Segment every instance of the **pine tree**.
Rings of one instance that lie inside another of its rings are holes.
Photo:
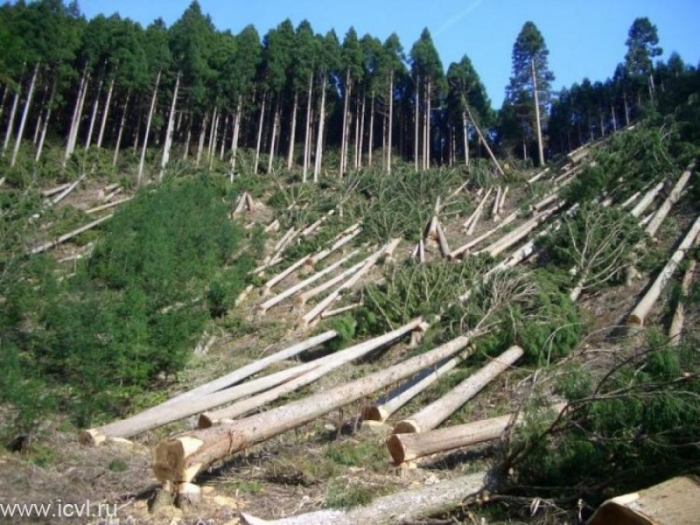
[[[540,166],[545,164],[542,132],[543,110],[549,103],[551,97],[550,86],[555,77],[548,67],[548,50],[542,35],[534,23],[528,21],[524,25],[515,42],[512,55],[512,75],[507,91],[507,96],[510,103],[517,108],[519,117],[521,121],[523,146],[531,139],[531,129],[535,130],[538,147],[539,160]]]
[[[654,92],[653,63],[653,58],[662,55],[662,48],[658,47],[659,40],[656,26],[646,17],[635,19],[629,31],[626,43],[628,51],[625,57],[625,67],[630,76],[635,80],[644,79],[648,84],[650,98],[653,99]]]

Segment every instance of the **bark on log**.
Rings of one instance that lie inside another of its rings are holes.
[[[646,232],[652,237],[654,237],[658,229],[670,211],[672,206],[679,200],[682,192],[691,176],[694,165],[694,163],[693,162],[681,176],[674,187],[666,200],[662,204],[657,211],[646,228]]]
[[[316,254],[311,257],[310,261],[309,261],[312,266],[319,262],[345,245],[360,234],[363,230],[357,228],[352,231],[346,234],[337,239],[331,247],[323,250]]]
[[[379,400],[376,404],[364,408],[362,415],[363,420],[383,422],[408,402],[462,362],[470,355],[470,351],[450,359],[441,365],[436,369],[425,370],[410,381],[388,394],[386,398]]]
[[[490,382],[507,369],[523,355],[524,351],[519,346],[513,346],[457,386],[444,396],[405,420],[401,421],[394,426],[392,434],[409,433],[419,433],[433,429],[447,419],[457,410],[477,394]]]
[[[72,183],[66,188],[56,197],[52,199],[51,204],[54,205],[58,204],[62,200],[70,194],[82,181],[87,176],[83,173],[77,180]]]
[[[474,212],[472,214],[467,220],[464,225],[467,235],[472,235],[474,231],[485,206],[486,201],[490,196],[492,192],[492,189],[489,189],[484,196]]]
[[[363,302],[354,303],[349,305],[332,310],[328,310],[322,313],[321,316],[322,319],[335,316],[340,315],[359,308],[363,306]]]
[[[514,230],[477,253],[488,253],[494,257],[506,250],[527,236],[543,222],[547,220],[552,214],[560,208],[561,202],[553,208],[543,211]]]
[[[63,191],[70,186],[71,183],[65,183],[51,189],[43,190],[41,193],[43,197],[50,197],[58,193]]]
[[[199,422],[199,428],[208,428],[222,420],[230,420],[277,399],[284,395],[294,391],[315,381],[337,368],[362,357],[379,348],[394,342],[407,334],[416,330],[425,330],[425,324],[421,318],[417,318],[409,323],[386,334],[352,346],[342,351],[330,355],[317,361],[319,365],[300,376],[263,393],[236,403],[230,406],[213,412],[200,415]]]
[[[627,325],[642,327],[645,319],[649,312],[660,295],[663,289],[670,280],[673,274],[684,257],[687,250],[691,248],[696,238],[700,232],[700,217],[699,215],[669,261],[657,277],[649,289],[640,301],[627,319]]]
[[[306,279],[291,287],[256,307],[258,313],[263,314],[271,308],[287,298],[292,296],[302,289],[325,276],[341,266],[357,254],[359,250],[355,250],[345,257],[324,269],[312,275]]]
[[[502,189],[500,184],[497,189],[496,197],[495,197],[492,209],[492,219],[496,222],[500,221],[499,213],[499,209],[502,193]]]
[[[506,197],[509,191],[509,186],[506,186],[502,193],[498,209],[498,213],[497,214],[499,215],[505,211],[505,203]]]
[[[301,308],[305,305],[307,301],[317,296],[348,278],[362,268],[367,260],[363,260],[326,282],[296,297],[295,302],[295,308]]]
[[[263,287],[262,294],[263,296],[267,295],[274,286],[286,278],[308,262],[310,259],[310,255],[308,255],[303,257],[291,265],[286,269],[268,280]]]
[[[400,239],[394,239],[367,258],[362,267],[344,283],[340,285],[337,289],[302,317],[302,322],[307,326],[345,292],[351,288],[367,273],[373,268],[382,256],[391,254],[399,244]]]
[[[619,206],[621,209],[625,209],[631,205],[641,196],[641,192],[636,192]]]
[[[421,433],[392,434],[386,442],[388,450],[396,466],[397,465],[436,453],[445,452],[497,439],[501,436],[506,429],[514,423],[519,425],[523,420],[523,413],[506,415]],[[560,414],[567,405],[563,403],[548,408],[556,414]]]
[[[79,235],[84,232],[94,228],[105,222],[113,217],[113,214],[109,214],[86,225],[63,235],[56,239],[43,244],[32,249],[29,253],[32,255],[44,252],[58,245]]]
[[[387,525],[401,523],[412,523],[460,505],[467,498],[476,496],[485,489],[486,473],[480,472],[461,477],[443,481],[416,489],[402,491],[375,499],[369,505],[346,511],[324,510],[271,521],[264,520],[242,513],[240,517],[242,525],[355,525],[360,524]]]
[[[451,253],[445,234],[439,221],[437,223],[437,232],[440,249],[442,254],[444,258],[449,258]]]
[[[167,401],[129,418],[111,423],[104,426],[82,431],[79,439],[85,444],[95,445],[101,443],[107,437],[115,437],[128,438],[155,427],[149,426],[152,420],[150,416],[157,414],[159,421],[164,411],[170,407],[188,400],[209,395],[227,388],[263,370],[272,364],[288,359],[305,351],[320,345],[337,336],[337,332],[331,330],[291,346],[267,357],[256,361],[221,377],[172,398]],[[289,369],[241,385],[237,392],[228,392],[237,395],[233,399],[243,397],[247,392],[254,393],[274,385],[283,380],[287,380],[310,369],[308,368],[291,373]],[[187,417],[191,414],[182,417]]]
[[[550,172],[550,168],[548,167],[534,176],[530,178],[526,183],[530,185],[537,181],[545,175]]]
[[[692,281],[694,277],[697,265],[697,261],[693,260],[690,263],[681,283],[681,296],[675,311],[669,331],[669,344],[672,346],[678,346],[680,342],[683,326],[685,318],[683,301],[689,290]]]
[[[476,238],[470,241],[464,245],[454,250],[452,249],[450,258],[454,260],[461,257],[465,254],[472,248],[480,243],[501,229],[510,224],[517,218],[519,213],[515,211],[508,216],[495,227]]]
[[[664,182],[660,182],[645,194],[636,206],[632,209],[631,214],[635,217],[641,216],[644,211],[650,206],[656,197],[664,187]]]
[[[466,347],[477,333],[470,333],[459,337],[437,348],[393,366],[329,390],[317,393],[300,400],[236,421],[229,425],[200,430],[177,437],[161,441],[155,449],[153,469],[157,479],[162,482],[186,483],[192,481],[195,476],[213,462],[227,457],[238,451],[309,422],[327,413],[364,397],[453,355]]]
[[[133,199],[133,197],[125,197],[125,198],[106,204],[89,209],[84,212],[87,214],[91,214],[118,206]]]

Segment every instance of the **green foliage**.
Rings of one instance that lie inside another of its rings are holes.
[[[624,493],[642,488],[677,475],[700,472],[700,455],[697,444],[700,433],[700,407],[697,402],[700,386],[695,378],[700,365],[697,353],[693,346],[671,348],[664,345],[663,339],[652,335],[644,349],[635,352],[620,364],[606,370],[602,379],[594,380],[593,374],[600,376],[600,371],[581,369],[564,374],[560,389],[573,403],[571,411],[552,429],[546,425],[523,431],[530,436],[528,452],[522,456],[517,468],[517,484],[545,484],[557,493],[570,490],[575,479],[577,497],[590,497],[593,503],[604,498],[605,492]]]
[[[369,504],[375,498],[381,495],[382,491],[380,487],[372,486],[365,486],[357,484],[349,484],[345,481],[336,480],[328,486],[326,494],[326,507],[340,509],[348,509]]]
[[[163,185],[154,191],[144,191],[115,215],[87,263],[78,267],[74,278],[58,282],[53,275],[54,265],[49,258],[35,257],[17,269],[22,278],[9,283],[1,306],[4,331],[2,360],[7,372],[3,377],[3,399],[13,405],[20,419],[15,424],[31,426],[38,412],[55,403],[79,425],[88,425],[97,417],[120,414],[129,409],[135,397],[149,387],[159,375],[172,374],[183,368],[208,318],[222,316],[245,284],[245,276],[253,265],[252,254],[232,258],[244,242],[244,230],[228,218],[228,207],[222,202],[214,186],[203,179]],[[37,408],[23,412],[33,402]]]

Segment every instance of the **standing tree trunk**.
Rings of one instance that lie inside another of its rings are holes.
[[[254,162],[253,171],[254,174],[257,174],[258,170],[262,138],[264,121],[266,101],[266,94],[263,94],[262,107],[261,105],[259,120],[257,141],[255,158]]]
[[[327,75],[324,74],[321,90],[322,90],[320,114],[319,115],[319,125],[318,129],[314,173],[314,182],[318,182],[322,163],[322,152],[324,132],[325,120],[326,86],[327,88]]]
[[[19,87],[15,93],[12,107],[8,121],[2,152],[2,156],[4,156],[7,149],[13,132],[15,120],[21,92],[21,87]]]
[[[468,167],[470,163],[469,146],[468,139],[469,125],[466,113],[466,111],[462,113],[462,119],[463,143],[465,159],[465,165]]]
[[[10,167],[14,167],[24,131],[33,95],[40,66],[38,62],[35,66],[31,81],[20,124],[10,164]]]
[[[161,70],[157,74],[155,86],[153,92],[147,120],[145,133],[137,175],[137,187],[141,186],[144,167],[145,159],[152,120],[155,110],[159,85],[161,77]],[[126,116],[126,105],[124,109],[124,114],[122,117],[122,126],[125,114]],[[115,158],[116,160],[116,153]]]
[[[370,107],[370,119],[369,126],[368,149],[368,165],[371,169],[373,160],[374,134],[375,110],[375,96],[374,91],[371,98]]]
[[[160,183],[163,179],[165,174],[165,170],[169,160],[171,145],[172,147],[173,134],[176,112],[178,91],[179,91],[181,75],[181,71],[178,71],[176,79],[167,126],[166,130],[166,134],[158,181]]]
[[[294,162],[294,158],[296,135],[297,120],[298,102],[298,92],[296,89],[294,93],[292,116],[292,119],[290,127],[290,140],[288,153],[287,166],[287,170],[292,170]]]
[[[219,123],[221,116],[218,108],[215,108],[215,116],[212,121],[212,127],[210,133],[208,151],[208,169],[211,170],[213,166],[213,162],[215,155],[215,151],[218,138]]]
[[[272,173],[276,144],[280,126],[280,105],[279,94],[275,105],[275,109],[273,119],[273,124],[272,135],[270,143],[270,152],[269,154],[267,172],[268,174]]]
[[[420,130],[420,77],[418,74],[416,81],[416,92],[414,96],[415,105],[414,110],[414,160],[415,170],[419,171],[420,168],[419,163],[419,148],[420,140],[419,142]]]
[[[209,120],[209,116],[205,113],[204,117],[200,125],[200,129],[198,143],[195,163],[198,168],[201,161],[206,135],[206,131]]]
[[[425,94],[425,106],[424,129],[424,155],[423,164],[424,170],[428,170],[430,168],[431,158],[431,106],[432,84],[430,80],[428,80],[427,87]]]
[[[348,136],[348,127],[349,99],[351,90],[350,81],[351,83],[350,69],[348,68],[345,81],[343,115],[341,141],[341,151],[339,171],[339,176],[343,177],[346,165],[347,146]]]
[[[305,135],[304,156],[303,163],[302,182],[307,182],[308,169],[310,161],[311,132],[312,126],[312,109],[313,87],[313,71],[309,75],[309,87],[307,97],[307,109],[306,114]]]
[[[533,93],[535,109],[536,130],[537,134],[539,160],[540,166],[545,166],[544,151],[541,124],[538,89],[537,84],[537,78],[534,59],[531,59],[531,70],[533,85]]]
[[[388,124],[386,133],[387,141],[386,147],[387,151],[386,157],[387,161],[386,169],[388,174],[391,174],[392,158],[392,140],[393,118],[393,107],[394,73],[393,70],[390,75],[389,88],[389,111]]]
[[[99,107],[99,99],[103,82],[103,76],[101,76],[98,85],[94,100],[93,105],[90,122],[88,133],[86,140],[85,146],[85,150],[88,150],[91,144],[95,124]]]
[[[65,168],[68,160],[74,151],[77,134],[82,113],[82,106],[84,99],[84,94],[87,89],[87,85],[89,81],[87,66],[85,66],[84,71],[82,75],[71,121],[64,158],[63,167]]]
[[[230,181],[233,182],[234,177],[235,173],[236,159],[238,147],[240,129],[242,105],[242,97],[243,96],[239,95],[238,99],[236,112],[233,129],[233,133],[231,147],[231,156]]]
[[[119,127],[113,160],[113,166],[117,165],[122,139],[126,121],[127,112],[131,94],[129,89],[127,93],[120,122]]]
[[[97,148],[101,148],[104,136],[107,121],[110,109],[111,101],[112,96],[115,82],[115,78],[113,77],[110,82],[103,112],[100,130],[98,135]]]
[[[223,128],[221,136],[221,141],[219,153],[219,160],[223,162],[225,155],[225,151],[226,137],[229,126],[229,122],[232,116],[233,115],[227,114],[223,124]]]
[[[49,98],[48,105],[46,111],[45,117],[43,123],[41,132],[35,157],[35,162],[38,163],[41,157],[46,136],[49,122],[51,117],[56,90],[57,84],[57,78],[55,78],[53,84],[51,94]]]
[[[366,94],[363,89],[362,103],[361,108],[361,115],[359,121],[359,126],[356,141],[356,156],[355,169],[358,169],[362,167],[363,143],[364,142],[365,128],[366,101],[367,99]]]

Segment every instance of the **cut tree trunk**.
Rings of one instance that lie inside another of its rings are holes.
[[[461,355],[450,359],[442,364],[436,369],[429,369],[422,372],[410,381],[388,394],[385,398],[380,400],[375,404],[364,408],[362,415],[363,420],[382,422],[386,421],[391,415],[397,411],[417,395],[422,392],[466,359],[471,352],[466,352]]]
[[[137,187],[141,186],[146,154],[150,132],[151,125],[153,116],[155,112],[157,98],[157,94],[161,77],[161,71],[159,71],[157,75],[155,85],[152,96],[147,121],[138,170],[137,175]]]
[[[488,153],[491,159],[494,163],[497,169],[502,176],[505,177],[505,173],[490,147],[486,141],[480,129],[467,106],[466,109],[470,120],[474,126],[481,141]]]
[[[507,415],[421,433],[415,433],[393,434],[387,441],[387,448],[396,466],[397,465],[437,453],[445,452],[497,439],[502,435],[504,431],[515,423],[521,423],[523,419],[523,413]],[[565,408],[567,404],[557,404],[550,408],[555,414],[560,414]]]
[[[488,253],[493,257],[498,255],[526,237],[542,223],[548,219],[554,212],[558,210],[561,205],[561,203],[554,208],[544,211],[540,213],[503,237],[477,253]]]
[[[634,327],[643,327],[645,319],[666,285],[671,279],[673,274],[684,257],[686,252],[691,248],[696,238],[700,232],[700,215],[695,221],[685,236],[669,261],[657,277],[641,300],[627,319],[627,325]]]
[[[540,179],[550,171],[550,168],[545,168],[545,169],[541,171],[527,181],[527,184],[531,185],[532,184]]]
[[[93,106],[91,114],[89,126],[85,144],[85,150],[88,150],[92,143],[92,138],[99,108],[99,100],[104,79],[102,74],[98,83],[97,90],[94,97]]]
[[[305,351],[320,345],[336,337],[337,331],[331,330],[306,340],[242,367],[230,373],[178,395],[156,406],[129,418],[100,427],[82,431],[80,435],[81,442],[85,444],[99,444],[108,437],[115,437],[128,438],[151,428],[139,427],[139,422],[149,415],[163,413],[168,408],[184,401],[199,397],[203,397],[228,388],[237,383],[265,369],[271,365],[293,357]]]
[[[253,174],[257,174],[259,165],[261,146],[262,148],[262,140],[264,120],[265,116],[266,100],[266,95],[263,95],[262,105],[260,111],[258,127],[258,133],[256,145],[256,151],[253,169]]]
[[[479,204],[476,209],[472,214],[467,220],[464,225],[464,227],[467,231],[467,235],[472,235],[477,225],[486,203],[492,192],[492,189],[490,188]]]
[[[455,354],[468,345],[476,334],[470,333],[459,337],[431,351],[337,387],[237,421],[231,424],[197,431],[161,441],[155,449],[153,468],[156,477],[160,482],[189,483],[201,471],[217,460],[224,459],[245,448],[307,423],[332,411],[358,400]]]
[[[128,111],[128,106],[130,99],[131,93],[132,92],[128,91],[126,97],[124,105],[122,111],[122,115],[120,121],[115,148],[113,159],[113,166],[117,165],[121,145],[126,122],[126,118]]]
[[[336,285],[342,282],[361,269],[365,264],[367,260],[363,260],[343,272],[332,279],[298,296],[295,300],[295,308],[300,309],[311,299],[317,296]]]
[[[694,277],[697,266],[697,260],[692,260],[689,264],[687,271],[686,271],[681,284],[681,293],[672,321],[669,331],[669,344],[672,346],[677,346],[680,344],[681,336],[685,318],[684,305],[684,300],[689,291],[691,283]]]
[[[497,189],[496,198],[495,196],[494,203],[492,209],[492,220],[497,223],[500,219],[499,214],[499,209],[502,193],[502,189],[500,184]]]
[[[178,71],[172,99],[166,132],[165,140],[158,181],[160,183],[162,182],[165,174],[165,170],[169,161],[170,152],[172,144],[176,110],[177,106],[177,98],[180,85],[181,75],[181,71]]]
[[[83,174],[76,180],[67,187],[57,196],[51,201],[51,205],[56,205],[70,194],[82,181],[87,175]]]
[[[290,126],[290,140],[288,153],[287,166],[287,170],[292,170],[294,162],[295,143],[296,137],[297,118],[298,106],[298,91],[295,89],[293,103],[292,118]]]
[[[466,499],[476,496],[486,488],[486,473],[481,472],[443,481],[415,489],[402,491],[375,499],[369,505],[349,510],[323,510],[282,519],[269,521],[263,520],[241,513],[240,518],[243,525],[353,525],[362,524],[385,525],[401,523],[405,524],[422,522],[422,519],[462,505]]]
[[[106,204],[89,209],[84,212],[87,214],[91,214],[106,210],[120,205],[133,199],[133,197],[125,197],[125,198]]]
[[[321,106],[320,110],[315,159],[314,172],[314,183],[318,182],[320,176],[322,164],[324,130],[326,115],[325,107],[326,101],[327,75],[324,74],[322,83]]]
[[[389,109],[388,124],[386,133],[387,137],[387,154],[386,152],[387,162],[386,168],[388,174],[391,174],[392,160],[392,140],[393,136],[392,132],[393,126],[393,120],[394,76],[393,70],[390,75],[388,98],[389,100]]]
[[[449,417],[469,400],[475,396],[487,385],[517,361],[525,353],[519,346],[513,346],[468,378],[442,397],[410,417],[396,424],[393,429],[392,434],[411,433],[418,433],[434,429]]]
[[[533,95],[535,110],[536,129],[537,133],[539,158],[540,166],[545,166],[544,151],[541,123],[540,115],[539,98],[537,79],[537,76],[534,57],[531,60],[531,70],[533,85]]]
[[[22,140],[27,120],[31,105],[32,98],[35,90],[37,77],[40,69],[40,63],[37,63],[35,66],[26,100],[24,106],[19,128],[13,150],[12,157],[10,163],[10,167],[14,167]]]
[[[14,95],[12,107],[10,113],[8,120],[2,151],[3,158],[9,146],[10,141],[14,130],[14,124],[19,103],[20,96],[21,92],[21,87],[18,87]]]
[[[386,334],[352,346],[348,348],[325,357],[322,363],[318,359],[319,365],[302,375],[261,394],[239,402],[227,407],[208,414],[202,414],[199,419],[199,428],[208,428],[223,420],[235,418],[311,383],[319,379],[333,370],[350,362],[365,356],[371,352],[391,343],[416,330],[425,330],[425,324],[420,317],[403,326]]]
[[[450,257],[451,253],[444,231],[439,221],[438,221],[436,225],[437,234],[440,248],[443,257],[448,258]]]
[[[518,217],[518,213],[516,210],[498,224],[496,227],[488,231],[476,238],[470,241],[464,245],[454,250],[452,250],[450,258],[452,259],[456,259],[465,255],[469,250],[514,221]]]
[[[107,121],[110,109],[111,101],[115,82],[115,78],[113,77],[110,82],[107,94],[104,108],[102,116],[100,128],[98,136],[97,145],[98,149],[102,147],[106,126]]]
[[[647,226],[645,231],[652,237],[654,237],[658,229],[670,211],[671,207],[679,200],[682,192],[689,180],[695,163],[692,163],[681,176],[666,200],[662,204],[653,217]]]
[[[33,248],[29,253],[33,255],[44,252],[62,243],[75,237],[84,232],[94,228],[105,222],[113,216],[113,213],[108,215],[79,228],[63,235],[54,240]]]
[[[256,307],[258,313],[263,314],[268,310],[309,285],[335,270],[345,263],[357,254],[359,250],[356,250],[351,253],[337,262],[318,272],[288,289]]]
[[[391,254],[395,250],[401,239],[394,239],[365,260],[364,264],[349,280],[342,284],[333,292],[306,314],[302,318],[303,323],[307,326],[327,308],[335,301],[339,299],[343,293],[351,288],[367,273],[373,268],[382,256]]]
[[[634,217],[638,217],[642,215],[647,208],[651,205],[654,200],[664,187],[665,182],[660,182],[645,194],[636,206],[632,209],[631,213]]]
[[[50,120],[52,115],[57,85],[57,79],[54,79],[51,94],[46,109],[45,117],[43,122],[39,140],[35,156],[35,163],[39,162],[41,158]]]
[[[270,151],[268,161],[267,173],[270,174],[273,170],[273,165],[275,154],[275,150],[280,127],[280,111],[279,96],[275,110],[273,114],[273,124],[272,135],[270,143]]]

